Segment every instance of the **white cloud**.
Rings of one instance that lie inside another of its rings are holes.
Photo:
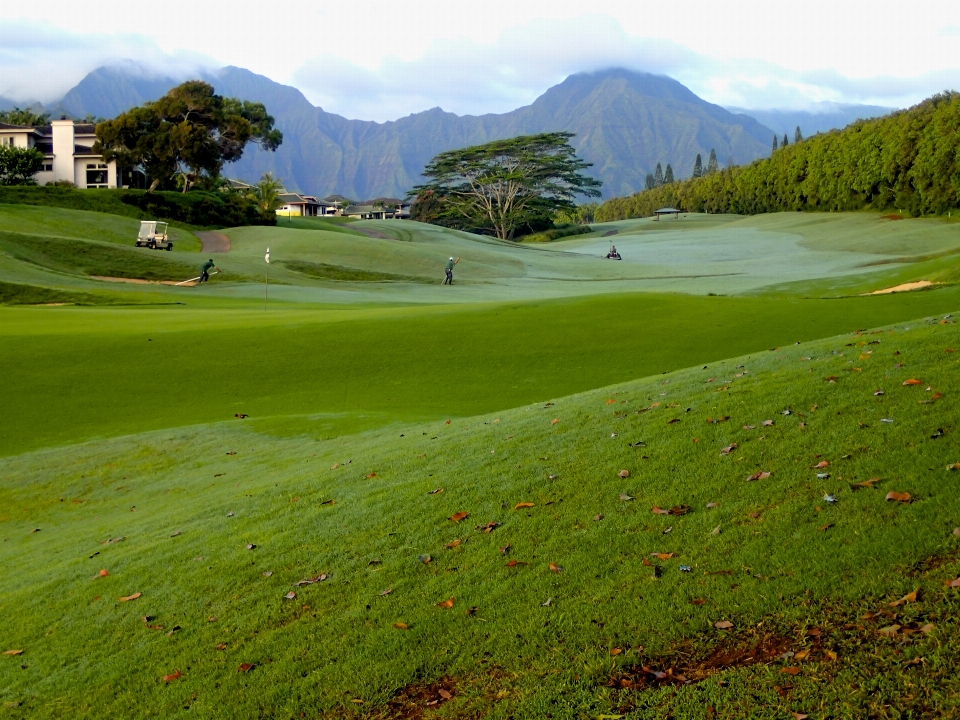
[[[812,0],[790,5],[759,0],[594,0],[586,8],[581,0],[489,0],[473,4],[434,0],[373,0],[358,8],[331,0],[316,0],[287,11],[244,0],[167,0],[163,3],[131,3],[126,0],[100,0],[92,5],[69,0],[47,0],[43,4],[7,6],[0,30],[0,95],[19,100],[56,100],[93,68],[123,58],[133,58],[144,67],[173,74],[172,69],[233,64],[299,87],[315,103],[350,117],[385,120],[437,106],[459,113],[504,112],[529,102],[571,73],[617,66],[671,75],[713,103],[749,107],[803,107],[825,101],[906,106],[944,88],[960,86],[960,61],[950,0],[912,0],[908,8],[897,0]]]

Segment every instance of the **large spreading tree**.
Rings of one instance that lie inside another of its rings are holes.
[[[179,175],[184,192],[203,178],[218,178],[224,164],[239,160],[247,144],[252,142],[267,150],[274,150],[282,143],[282,134],[273,127],[274,118],[268,114],[263,104],[217,95],[210,84],[200,81],[188,81],[169,91],[164,97],[124,113],[114,119],[99,123],[96,128],[97,140],[93,151],[102,153],[107,161],[116,160],[120,166],[143,168],[152,188],[175,186]]]
[[[600,182],[581,173],[591,165],[578,158],[568,141],[575,135],[567,132],[554,132],[495,141],[483,145],[440,153],[429,162],[422,173],[429,181],[414,188],[418,201],[431,208],[431,213],[441,224],[460,225],[466,229],[491,233],[504,240],[512,239],[518,230],[551,219],[558,210],[575,211],[575,197],[599,197]]]

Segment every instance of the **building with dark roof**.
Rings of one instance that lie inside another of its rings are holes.
[[[15,147],[39,149],[44,155],[43,170],[36,174],[35,179],[41,185],[59,181],[68,181],[81,188],[97,188],[120,187],[115,161],[105,162],[102,155],[93,152],[93,146],[96,141],[95,125],[86,123],[76,123],[70,119],[53,120],[48,126],[19,126],[0,123],[0,144]]]

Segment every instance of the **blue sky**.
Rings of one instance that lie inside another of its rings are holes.
[[[169,0],[159,3],[101,0],[90,4],[47,0],[43,3],[5,4],[0,32],[0,95],[22,102],[57,100],[87,72],[103,64],[135,60],[149,72],[183,74],[200,67],[238,65],[299,88],[315,104],[349,117],[384,121],[437,106],[458,113],[503,112],[527,103],[571,73],[618,66],[671,75],[711,102],[753,108],[807,108],[819,102],[866,103],[902,108],[944,89],[960,89],[960,19],[955,0],[788,2],[741,0],[619,0],[566,1],[486,0],[481,3],[437,1],[256,3],[239,0]]]

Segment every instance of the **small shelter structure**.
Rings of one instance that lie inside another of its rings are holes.
[[[676,220],[679,216],[680,210],[675,208],[662,208],[654,211],[655,220],[659,220],[661,215],[668,215],[673,214]]]

